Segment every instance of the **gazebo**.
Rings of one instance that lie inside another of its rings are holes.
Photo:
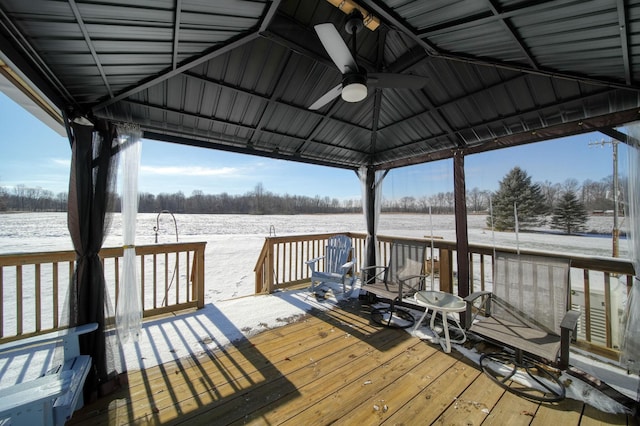
[[[468,295],[468,277],[464,161],[466,155],[587,132],[597,131],[631,145],[638,143],[619,128],[640,118],[639,52],[633,37],[640,28],[637,2],[583,1],[391,1],[387,0],[215,1],[178,0],[174,1],[4,0],[0,6],[0,76],[39,106],[42,119],[69,134],[74,159],[70,196],[70,227],[79,258],[77,291],[76,322],[91,321],[101,302],[100,292],[84,291],[93,288],[104,208],[103,194],[108,183],[109,159],[114,151],[110,143],[122,125],[134,125],[149,139],[353,170],[367,183],[368,238],[375,238],[376,187],[385,171],[398,167],[452,158],[455,197],[459,295]],[[97,136],[107,142],[96,156],[91,142]],[[319,35],[318,24],[329,24],[331,35]],[[374,244],[369,244],[367,263],[375,263]],[[349,99],[349,88],[359,93]],[[95,342],[85,342],[86,347],[96,348]]]

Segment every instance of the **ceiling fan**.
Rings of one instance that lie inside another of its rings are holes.
[[[322,44],[332,60],[342,74],[342,82],[330,90],[309,106],[309,110],[318,110],[340,95],[345,102],[359,102],[367,97],[367,87],[419,89],[425,86],[427,82],[427,77],[396,73],[367,73],[365,69],[358,66],[355,60],[356,52],[356,35],[363,27],[363,17],[359,9],[354,9],[348,16],[345,28],[349,34],[353,34],[352,41],[352,48],[351,52],[334,25],[330,23],[319,24],[314,27]]]

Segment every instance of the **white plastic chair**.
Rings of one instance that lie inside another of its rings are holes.
[[[315,283],[341,283],[343,288],[343,293],[346,293],[346,285],[348,280],[352,289],[355,278],[355,268],[356,260],[350,237],[343,235],[336,235],[329,238],[324,255],[305,262],[311,270],[311,292],[315,292]]]

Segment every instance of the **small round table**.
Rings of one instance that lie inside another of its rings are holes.
[[[450,338],[447,319],[449,313],[458,313],[466,310],[466,302],[460,297],[453,294],[440,291],[429,290],[419,291],[414,294],[414,299],[417,304],[425,307],[425,312],[415,326],[413,330],[415,332],[425,318],[430,309],[433,311],[430,323],[430,328],[437,334],[434,329],[436,315],[440,311],[443,321],[443,326],[445,338],[444,342],[440,338],[438,341],[446,353],[450,353],[452,340]],[[466,335],[464,330],[461,326],[459,320],[456,316],[451,316],[462,335],[460,339],[453,340],[453,343],[464,343],[466,340]]]

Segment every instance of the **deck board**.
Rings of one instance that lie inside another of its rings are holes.
[[[628,416],[605,414],[572,399],[556,404],[538,404],[506,392],[481,373],[476,366],[456,351],[446,355],[439,347],[412,337],[404,331],[385,328],[370,322],[366,306],[353,302],[329,311],[315,311],[298,321],[233,343],[222,349],[191,356],[140,371],[129,372],[129,387],[86,406],[72,417],[69,425],[187,424],[191,426],[217,424],[293,425],[308,424],[516,424],[634,424]]]
[[[476,378],[448,408],[442,412],[438,419],[438,423],[449,425],[456,424],[465,425],[469,424],[478,425],[484,421],[505,391],[496,384],[484,374],[480,374]]]

